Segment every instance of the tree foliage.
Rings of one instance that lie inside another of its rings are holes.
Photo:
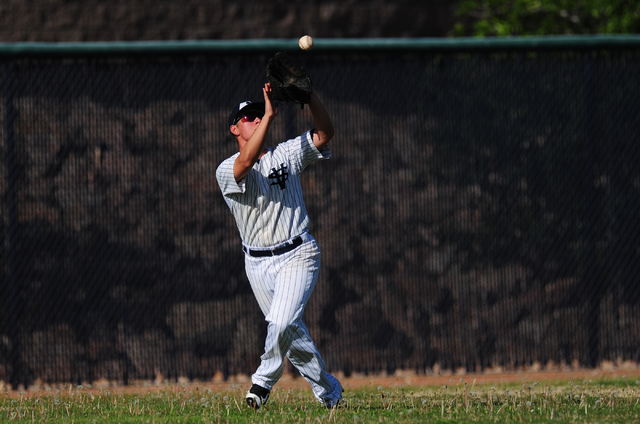
[[[503,36],[597,34],[627,34],[640,33],[640,2],[625,0],[461,0],[456,7],[456,22],[450,34],[454,36]]]

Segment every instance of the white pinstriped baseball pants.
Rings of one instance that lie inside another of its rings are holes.
[[[277,256],[256,258],[245,253],[245,269],[254,294],[268,324],[265,351],[261,358],[261,364],[252,376],[252,382],[270,390],[281,377],[284,371],[284,359],[285,355],[310,384],[316,398],[322,402],[326,400],[336,402],[342,397],[342,387],[339,381],[325,371],[325,365],[302,319],[305,307],[315,286],[319,271],[321,254],[318,244],[310,234],[304,232],[302,236],[304,243],[293,250]]]

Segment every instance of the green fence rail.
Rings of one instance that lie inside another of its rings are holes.
[[[376,52],[391,51],[396,52],[415,51],[430,52],[499,51],[590,49],[604,49],[637,48],[640,44],[640,35],[600,35],[598,36],[553,36],[486,38],[416,38],[354,39],[315,39],[313,52]],[[96,55],[121,56],[226,54],[246,54],[277,50],[292,51],[299,50],[297,40],[273,39],[251,39],[245,40],[175,41],[115,42],[61,42],[57,43],[37,42],[0,43],[0,57],[24,57]]]

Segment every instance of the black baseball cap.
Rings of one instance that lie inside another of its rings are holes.
[[[264,115],[265,111],[265,102],[258,102],[244,101],[239,104],[234,108],[229,116],[228,121],[228,127],[232,127],[237,119],[251,112],[255,112]]]

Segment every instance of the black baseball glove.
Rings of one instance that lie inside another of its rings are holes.
[[[298,103],[302,105],[309,103],[311,98],[312,84],[311,79],[304,69],[290,56],[283,52],[278,52],[269,61],[266,70],[266,76],[271,85],[273,95],[273,99],[279,102],[291,102]]]

